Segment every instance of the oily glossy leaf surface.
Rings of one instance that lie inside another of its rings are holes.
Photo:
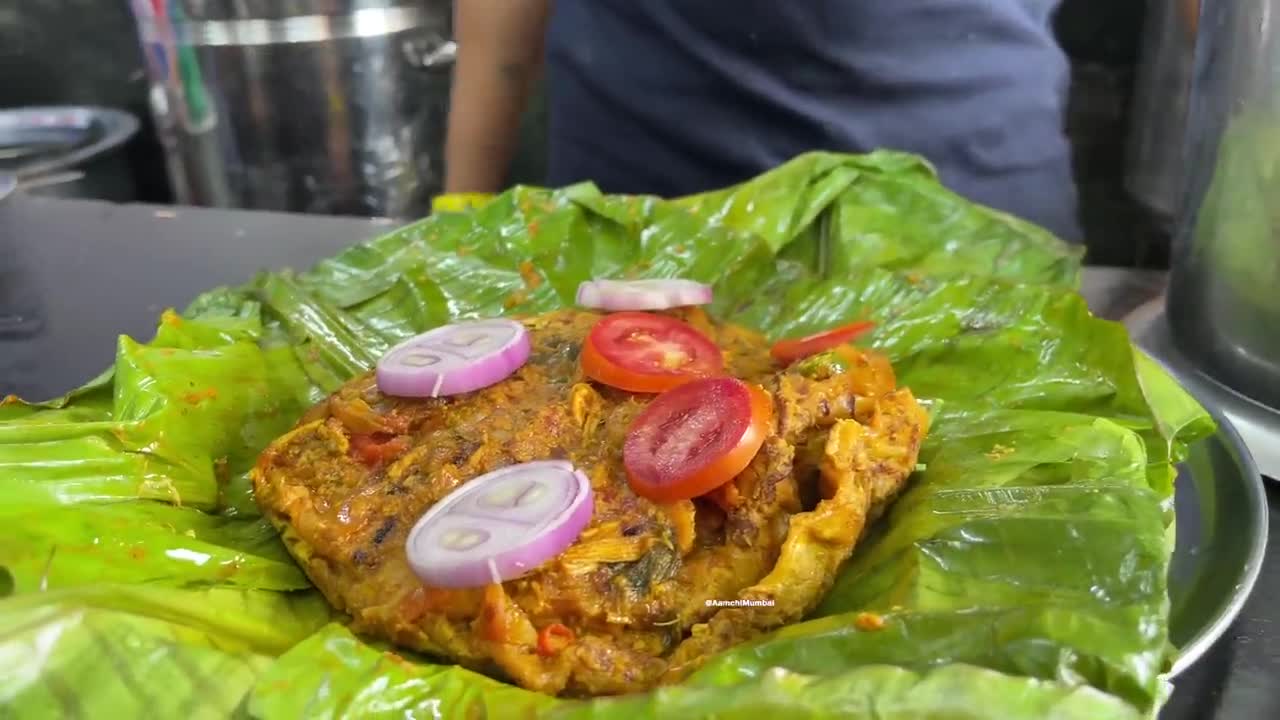
[[[0,607],[0,701],[6,717],[27,718],[155,717],[212,719],[230,717],[243,695],[270,664],[271,657],[243,649],[220,647],[214,636],[137,613],[51,604],[18,612]]]
[[[969,203],[942,188],[922,160],[893,152],[851,156],[809,154],[741,186],[676,201],[603,195],[589,184],[553,191],[516,187],[480,210],[430,218],[346,250],[304,272],[265,272],[242,287],[213,289],[181,313],[167,312],[150,343],[122,337],[113,367],[82,389],[41,404],[6,398],[0,408],[0,670],[0,699],[24,716],[201,717],[472,717],[1089,718],[1150,717],[1166,693],[1169,537],[1173,467],[1188,443],[1213,431],[1210,417],[1150,360],[1134,352],[1122,327],[1092,317],[1077,293],[1080,254],[1034,226]],[[541,312],[571,304],[579,281],[603,277],[692,277],[715,285],[714,315],[779,338],[868,317],[878,324],[864,342],[891,356],[899,379],[929,405],[935,423],[907,491],[864,540],[813,617],[716,657],[683,685],[618,699],[554,700],[428,658],[393,655],[352,635],[335,620],[255,508],[246,475],[258,452],[311,404],[372,364],[393,342],[457,318]]]
[[[445,707],[449,717],[549,718],[555,720],[678,718],[684,717],[818,719],[908,720],[990,718],[989,709],[999,706],[1002,718],[1105,720],[1141,717],[1130,705],[1086,686],[1025,678],[959,664],[918,673],[888,664],[855,666],[819,677],[775,668],[729,688],[691,685],[665,688],[644,695],[588,702],[554,699],[497,682],[457,667],[410,663],[398,655],[359,641],[346,628],[331,625],[291,650],[266,672],[251,694],[248,709],[254,717],[273,720],[298,717],[298,707],[305,707],[308,718],[428,718],[442,715]]]
[[[307,718],[325,719],[348,718],[430,718],[446,713],[458,717],[535,717],[538,711],[560,703],[555,699],[500,682],[456,666],[436,665],[410,662],[394,652],[362,642],[342,626],[334,624],[323,629],[288,652],[264,674],[249,697],[248,710],[255,717],[266,719],[296,718],[304,706]]]
[[[287,591],[310,588],[307,579],[286,552],[273,527],[261,518],[241,519],[155,502],[134,502],[108,505],[42,506],[0,506],[0,523],[10,529],[0,537],[0,554],[18,592],[93,584],[108,578],[115,583],[169,583],[183,586],[218,585]]]

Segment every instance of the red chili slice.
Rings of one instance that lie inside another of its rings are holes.
[[[660,395],[633,421],[623,448],[624,464],[631,487],[637,494],[658,502],[671,502],[703,495],[731,480],[745,469],[760,449],[771,425],[773,413],[770,398],[762,389],[733,378],[722,377],[692,381]]]
[[[349,441],[350,451],[353,457],[370,466],[376,466],[384,464],[393,460],[407,450],[409,445],[408,438],[401,436],[394,436],[383,433],[352,434]]]
[[[552,623],[539,631],[537,638],[537,651],[540,656],[547,657],[556,655],[575,641],[575,634],[571,629],[560,623]]]
[[[774,344],[770,351],[771,356],[780,362],[787,364],[803,358],[829,350],[853,341],[874,327],[874,323],[870,321],[859,321],[811,335],[795,339],[784,339]]]

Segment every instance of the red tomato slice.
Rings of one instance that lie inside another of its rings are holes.
[[[788,364],[797,360],[832,349],[850,342],[873,328],[875,323],[868,321],[859,321],[801,338],[782,340],[774,344],[770,351],[771,356],[778,361]]]
[[[623,458],[630,485],[637,494],[660,503],[672,502],[705,494],[731,480],[745,469],[759,450],[770,429],[773,416],[771,399],[764,390],[734,378],[723,377],[695,380],[659,395],[632,423],[623,447]]]
[[[723,355],[713,342],[689,325],[675,318],[638,312],[620,312],[607,315],[595,324],[583,346],[581,360],[584,373],[593,380],[628,391],[654,393],[665,391],[696,378],[720,374],[723,370]]]

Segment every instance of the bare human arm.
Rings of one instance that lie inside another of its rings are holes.
[[[450,193],[473,192],[495,192],[502,189],[516,145],[521,114],[526,106],[531,89],[542,71],[544,39],[551,0],[458,0],[455,4],[454,33],[458,48],[452,89],[445,150],[445,191]]]
[[[1183,0],[1182,4],[1183,20],[1189,32],[1190,37],[1193,41],[1198,31],[1198,23],[1200,11],[1200,0]]]

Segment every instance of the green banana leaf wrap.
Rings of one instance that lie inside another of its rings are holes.
[[[740,186],[676,201],[604,195],[589,184],[557,190],[514,188],[478,211],[436,216],[351,248],[305,272],[266,272],[243,287],[213,289],[180,314],[166,311],[151,342],[120,338],[114,368],[64,397],[36,405],[10,397],[0,407],[0,706],[12,717],[285,718],[386,717],[717,718],[1151,718],[1167,693],[1167,568],[1171,550],[1173,468],[1190,442],[1214,431],[1211,419],[1156,364],[1136,353],[1122,326],[1092,317],[1077,291],[1081,254],[1035,226],[967,202],[941,187],[930,167],[913,156],[884,152],[861,156],[810,153]],[[581,280],[605,277],[690,277],[715,285],[714,315],[782,338],[868,316],[878,324],[864,342],[890,356],[902,383],[927,402],[935,421],[908,489],[860,546],[813,617],[716,657],[684,684],[619,698],[560,700],[355,638],[310,585],[254,506],[246,474],[259,451],[315,401],[366,368],[399,339],[454,319],[549,310],[571,304]],[[854,620],[861,611],[883,616],[880,630]]]

